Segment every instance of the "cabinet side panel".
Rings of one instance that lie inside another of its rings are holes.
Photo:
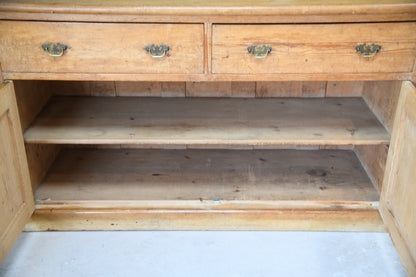
[[[24,132],[30,125],[39,113],[48,102],[53,93],[54,83],[42,81],[15,81],[14,84],[16,97],[22,130]],[[58,145],[51,145],[25,144],[26,152],[32,187],[34,191],[45,176],[47,171],[59,152],[61,147]]]
[[[379,191],[383,190],[382,189],[382,185],[384,174],[388,150],[388,145],[381,144],[383,145],[360,145],[354,146],[354,150],[357,155],[370,178]]]
[[[364,82],[363,94],[362,95],[367,104],[380,121],[381,121],[388,131],[391,133],[393,126],[394,119],[402,82],[398,81],[378,81],[376,82]]]
[[[53,163],[58,155],[61,149],[61,145],[53,144],[26,144],[25,146],[31,182],[33,192],[38,187],[46,175],[50,167]]]

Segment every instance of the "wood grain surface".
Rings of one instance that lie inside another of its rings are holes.
[[[176,15],[199,16],[219,16],[217,15],[236,16],[250,15],[259,16],[276,15],[317,16],[321,15],[332,16],[334,21],[337,15],[339,19],[344,14],[348,15],[356,21],[362,20],[372,16],[375,18],[386,18],[389,14],[393,14],[398,18],[405,20],[415,15],[416,11],[414,0],[385,0],[381,1],[377,0],[333,0],[329,1],[319,0],[310,1],[306,0],[298,0],[294,1],[286,0],[275,0],[271,1],[263,0],[258,1],[242,0],[227,0],[223,1],[217,0],[212,1],[196,0],[183,0],[174,2],[167,0],[150,0],[140,1],[140,5],[137,5],[137,1],[131,0],[112,1],[108,0],[104,1],[94,0],[59,0],[55,1],[49,0],[44,0],[36,1],[36,4],[29,0],[4,0],[0,5],[0,11],[11,13],[32,13],[47,14],[53,9],[55,13],[62,14],[88,14],[143,15],[161,15],[165,16]]]
[[[26,223],[29,219],[34,209],[33,197],[21,129],[15,97],[13,84],[10,82],[0,84],[0,131],[1,135],[0,144],[0,263],[1,263],[14,243]]]
[[[377,210],[293,210],[288,209],[280,210],[213,211],[193,210],[143,210],[131,208],[127,209],[72,209],[68,208],[56,209],[47,208],[36,210],[30,221],[25,227],[26,231],[80,230],[252,230],[281,230],[336,231],[385,231],[385,227]]]
[[[171,145],[249,145],[253,146],[295,144],[302,145],[340,145],[363,144],[386,144],[390,138],[389,134],[370,111],[361,98],[329,98],[323,99],[315,98],[301,99],[275,98],[249,99],[235,98],[231,99],[211,98],[163,98],[55,97],[39,116],[31,127],[26,130],[24,135],[26,143],[101,144]]]
[[[65,205],[73,207],[98,207],[105,208],[119,206],[156,209],[247,209],[314,208],[377,209],[379,194],[361,166],[353,151],[345,150],[182,150],[98,149],[62,149],[62,151],[43,182],[35,192],[36,207],[61,207]]]
[[[416,139],[416,89],[414,85],[408,81],[403,84],[397,108],[397,112],[395,117],[391,143],[387,159],[387,163],[383,183],[383,187],[381,201],[381,213],[404,266],[406,269],[408,276],[416,276],[416,270],[416,169]]]
[[[4,72],[72,73],[170,73],[183,73],[190,74],[203,73],[204,49],[204,33],[203,24],[145,24],[65,23],[22,22],[1,21],[0,26],[0,58]],[[65,44],[69,47],[61,57],[51,57],[42,49],[41,45],[48,42]],[[151,44],[167,44],[171,49],[164,58],[153,58],[144,48]]]
[[[416,23],[379,23],[375,24],[340,24],[324,25],[320,24],[296,25],[213,25],[212,70],[213,74],[227,74],[238,73],[245,74],[302,73],[355,73],[412,72],[416,54]],[[362,43],[373,43],[381,45],[381,49],[374,58],[364,58],[356,53],[355,46]],[[272,52],[264,59],[256,59],[247,51],[247,47],[255,44],[272,46]]]

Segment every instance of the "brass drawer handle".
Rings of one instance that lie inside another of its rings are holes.
[[[50,42],[42,44],[42,49],[50,56],[55,57],[59,57],[63,55],[65,50],[69,49],[68,48],[68,46],[64,44],[60,43],[53,43]]]
[[[263,44],[264,45],[259,45],[255,44],[248,47],[247,48],[248,53],[252,54],[256,59],[262,59],[266,58],[269,53],[271,53],[272,49],[271,47]]]
[[[381,46],[373,43],[371,44],[370,44],[363,43],[356,46],[355,47],[356,52],[360,54],[361,56],[365,58],[369,58],[373,57],[381,50]]]
[[[145,50],[154,58],[162,58],[171,50],[169,46],[162,44],[157,45],[153,44],[149,45],[148,45],[143,49]]]

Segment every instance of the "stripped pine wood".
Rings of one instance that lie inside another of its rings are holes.
[[[327,82],[315,82],[311,81],[309,82],[302,82],[302,97],[325,97],[326,91]]]
[[[37,188],[46,175],[50,166],[51,166],[58,154],[61,149],[61,145],[53,144],[27,144],[25,145],[28,167],[29,167],[30,177],[33,192]]]
[[[389,132],[391,133],[393,126],[396,109],[400,93],[401,86],[402,82],[398,81],[381,81],[377,82],[365,82],[362,96],[372,111],[377,117],[384,125]]]
[[[137,6],[137,1],[127,0],[113,2],[92,0],[79,0],[75,1],[65,0],[54,1],[48,0],[37,1],[36,7],[30,0],[4,0],[0,5],[0,15],[10,19],[33,20],[101,21],[141,22],[145,21],[156,22],[161,21],[168,22],[177,21],[181,22],[207,20],[208,18],[235,23],[263,23],[268,21],[279,22],[351,22],[376,21],[413,20],[416,13],[416,9],[413,0],[388,1],[366,0],[368,1],[356,0],[309,1],[305,0],[299,1],[248,1],[217,1],[191,0],[174,2],[165,0],[154,1],[150,0],[140,2],[140,7]],[[50,13],[52,4],[55,12]]]
[[[326,97],[359,97],[362,95],[364,83],[363,81],[329,81],[331,82],[327,82],[326,95]]]
[[[232,92],[231,89],[231,82],[187,82],[186,85],[186,96],[189,97],[231,97]]]
[[[326,81],[324,80],[339,81],[368,80],[410,80],[414,73],[403,73],[399,72],[385,73],[340,73],[336,72],[322,73],[309,73],[299,74],[295,73],[263,74],[258,73],[248,74],[164,74],[160,73],[156,74],[132,73],[127,74],[113,73],[35,73],[7,72],[3,71],[3,79],[24,80],[29,80],[36,79],[40,80],[79,81],[85,80],[104,81],[111,81],[115,80],[122,81],[148,81],[185,82],[191,82],[214,81],[218,82],[239,81],[243,82],[252,81],[285,81],[289,80],[294,81]]]
[[[185,97],[185,82],[116,82],[116,95],[118,96],[149,97]]]
[[[183,73],[188,74],[203,73],[203,60],[204,56],[203,39],[203,24],[107,24],[32,22],[10,21],[0,21],[0,28],[0,59],[2,63],[2,67],[5,72],[74,73],[151,73],[155,74],[164,73]],[[40,47],[46,42],[59,42],[65,44],[69,47],[61,57],[51,57]],[[154,58],[144,48],[150,44],[162,44],[169,45],[171,50],[162,58]]]
[[[234,97],[240,97],[251,98],[255,97],[256,82],[231,82],[231,96]]]
[[[18,106],[21,127],[23,132],[28,128],[37,115],[48,102],[54,90],[49,89],[49,83],[40,81],[15,81],[14,83],[16,99]],[[53,162],[60,149],[60,145],[34,144],[25,144],[27,162],[28,164],[32,189],[35,190],[45,176],[49,167]]]
[[[280,210],[262,210],[230,211],[178,210],[140,210],[132,208],[124,209],[95,209],[60,208],[56,209],[37,209],[29,222],[25,227],[25,231],[80,230],[251,230],[280,230],[325,231],[329,230],[336,231],[385,231],[385,227],[377,210],[295,210],[290,209]]]
[[[415,79],[416,35],[416,4],[414,0],[258,0],[177,0],[127,0],[113,1],[91,0],[2,0],[0,4],[0,80],[47,80],[48,93],[84,97],[74,98],[55,98],[26,132],[28,162],[34,188],[47,175],[35,193],[37,209],[25,230],[125,230],[150,229],[173,230],[322,230],[385,231],[378,205],[409,275],[415,275],[415,163],[415,115],[414,87],[408,83],[404,85],[408,99],[397,101],[399,81]],[[33,208],[30,185],[16,186],[28,179],[20,128],[13,98],[13,86],[6,85],[7,98],[0,92],[0,118],[0,178],[0,213],[0,260],[4,257]],[[27,129],[48,98],[28,81],[23,84],[25,95],[21,100],[22,130]],[[61,42],[70,46],[62,57],[50,57],[41,49],[44,42]],[[364,58],[356,53],[355,46],[364,42],[380,44],[382,48],[374,58]],[[247,54],[247,45],[270,44],[274,48],[266,59],[256,59]],[[152,43],[171,46],[170,54],[160,59],[151,58],[142,47]],[[378,190],[391,129],[394,129],[380,202]],[[261,99],[168,99],[138,98],[134,96],[180,97],[248,97]],[[313,99],[331,97],[361,96],[365,99]],[[308,99],[270,99],[265,97],[313,97]],[[19,189],[28,199],[24,208],[17,207],[26,198],[17,193]],[[397,102],[400,110],[394,124],[393,119]],[[70,144],[59,155],[60,143]],[[46,170],[57,154],[57,159],[48,174]],[[146,147],[164,150],[137,150]],[[275,150],[292,148],[304,150]],[[377,80],[390,82],[370,83]]]
[[[360,144],[384,144],[389,142],[389,134],[371,113],[362,99],[357,98],[309,99],[231,99],[209,98],[202,99],[192,98],[135,98],[57,97],[52,100],[24,135],[27,143],[99,144],[182,145],[220,144],[229,145],[274,145],[291,144],[337,145]]]
[[[308,81],[301,82],[256,82],[256,96],[259,97],[325,97],[326,91],[326,83],[328,82]]]
[[[256,85],[257,87],[257,97],[329,97],[360,97],[362,93],[364,82],[360,81],[328,82],[258,82],[231,82],[231,88],[217,89],[221,87],[217,82],[188,82],[187,88],[191,90],[186,93],[185,82],[116,82],[116,88],[112,85],[114,82],[102,81],[75,81],[71,82],[65,81],[50,81],[48,86],[54,95],[67,96],[115,96],[119,96],[182,97],[188,96],[227,97],[231,95],[231,97],[256,97]]]
[[[213,209],[217,210],[230,209],[324,208],[369,209],[377,209],[379,195],[352,151],[343,150],[164,150],[113,149],[64,149],[60,154],[44,181],[34,193],[37,207],[89,207],[129,206],[139,208]]]
[[[0,264],[6,256],[11,247],[31,215],[34,209],[33,197],[23,141],[20,123],[14,91],[13,84],[10,82],[0,84],[0,131],[1,135],[0,144]]]
[[[382,190],[382,186],[387,157],[388,149],[388,145],[356,145],[354,148],[355,153],[360,160],[363,166],[366,170],[369,176],[380,192]]]
[[[416,53],[416,23],[406,23],[351,24],[328,24],[324,25],[316,24],[303,25],[299,24],[275,25],[213,25],[212,70],[213,74],[255,74],[261,73],[265,74],[282,73],[330,73],[335,72],[339,73],[412,72]],[[374,58],[366,59],[356,53],[355,46],[364,42],[369,42],[382,44],[380,52]],[[266,58],[256,59],[247,51],[247,47],[255,44],[267,45],[272,48],[271,53]]]
[[[237,1],[225,0],[215,0],[207,2],[202,0],[181,0],[175,3],[177,7],[189,8],[189,7],[198,9],[188,11],[196,13],[201,9],[214,8],[220,12],[224,12],[228,8],[236,8],[240,9],[244,8],[253,10],[254,9],[266,7],[270,9],[274,7],[291,7],[290,13],[296,13],[295,7],[300,7],[309,6],[310,10],[304,12],[312,12],[320,9],[322,13],[324,8],[335,10],[340,10],[345,12],[345,9],[357,8],[355,5],[361,6],[361,10],[372,4],[374,10],[387,11],[392,11],[387,8],[394,8],[402,10],[404,5],[415,3],[410,0],[384,0],[383,3],[388,6],[384,7],[379,6],[380,1],[374,0],[336,0],[324,1],[322,0],[311,2],[307,0],[302,0],[294,2],[289,0],[279,0],[271,2],[266,0],[259,0],[254,3],[249,0],[241,0]],[[56,4],[60,7],[67,7],[68,9],[74,6],[79,6],[94,11],[94,7],[98,9],[98,7],[107,8],[106,12],[116,12],[118,8],[130,8],[138,2],[131,0],[122,0],[115,2],[105,2],[97,0],[38,0],[39,9],[46,8],[47,5]],[[1,5],[3,9],[27,9],[30,11],[34,8],[30,6],[32,0],[4,0]],[[154,12],[159,7],[167,7],[171,8],[175,7],[171,1],[167,0],[142,0],[141,5],[148,8],[144,12]],[[109,10],[109,7],[115,8],[115,11]],[[328,7],[321,7],[324,3]],[[339,7],[342,5],[348,5],[347,7]],[[136,10],[131,11],[132,14],[138,11]],[[284,10],[281,12],[289,12],[289,10]],[[174,10],[169,12],[176,14]],[[242,11],[247,12],[247,10]]]
[[[416,100],[416,88],[411,82],[404,82],[402,86],[393,128],[391,144],[388,155],[380,202],[380,209],[383,219],[395,245],[403,265],[407,272],[408,276],[416,276],[416,172]]]
[[[116,82],[116,92],[117,96],[132,96],[153,97],[160,97],[162,92],[162,83],[160,82]]]
[[[302,82],[256,82],[256,97],[301,97],[302,93]]]
[[[380,12],[382,6],[378,6],[378,11],[368,12],[373,6],[367,6],[365,12],[363,9],[361,14],[357,14],[357,9],[351,10],[346,14],[334,14],[330,12],[317,14],[304,14],[304,8],[301,8],[301,14],[286,13],[286,14],[279,13],[283,9],[280,7],[275,10],[275,14],[260,16],[253,15],[253,11],[250,9],[249,15],[240,15],[236,12],[232,15],[171,15],[157,15],[135,14],[118,14],[88,13],[85,9],[83,13],[70,14],[60,13],[42,13],[40,8],[34,12],[27,12],[27,10],[20,9],[20,11],[14,10],[8,12],[0,6],[0,18],[7,20],[32,20],[53,21],[57,22],[61,21],[82,22],[126,22],[149,23],[164,23],[169,22],[192,23],[210,22],[235,24],[242,23],[262,24],[267,23],[275,24],[276,22],[281,23],[312,23],[345,22],[391,22],[401,20],[414,20],[416,12],[411,10],[413,6],[402,6],[401,11],[395,12],[390,10],[386,12]],[[319,8],[318,12],[327,6],[325,2],[325,5]],[[242,11],[237,8],[234,11]],[[76,11],[80,10],[78,6]],[[156,8],[160,10],[161,6]],[[265,12],[264,8],[261,12]],[[269,12],[269,7],[266,12]],[[363,5],[357,6],[362,7]]]
[[[341,82],[342,94],[349,92],[344,92],[345,87],[352,91],[352,87],[361,92],[363,98],[369,107],[390,133],[391,133],[395,114],[401,87],[401,82],[397,81],[384,81],[372,82]],[[371,179],[380,191],[382,190],[383,179],[384,175],[388,150],[388,145],[365,145],[359,146],[355,146],[355,151]],[[337,89],[340,87],[338,82]]]
[[[256,97],[256,82],[188,82],[187,87],[184,82],[115,82],[101,81],[75,81],[71,82],[65,81],[50,81],[48,86],[54,95],[67,96],[135,96],[139,97],[143,96],[150,97],[183,97],[187,96],[194,97]],[[261,82],[258,85],[258,97],[324,97],[325,93],[324,82],[285,82]],[[361,96],[361,90],[358,95],[352,85],[349,91],[344,92],[344,97]],[[350,84],[356,82],[346,82]]]
[[[161,85],[161,96],[164,97],[185,97],[186,90],[186,86],[185,82],[162,82]]]
[[[48,85],[49,89],[54,95],[65,96],[90,96],[94,94],[94,95],[97,93],[92,93],[91,90],[91,83],[93,82],[87,81],[48,81]]]
[[[116,94],[115,82],[108,81],[106,82],[92,81],[90,82],[91,92],[91,96],[115,96]]]
[[[49,89],[47,82],[37,81],[15,81],[14,84],[16,100],[18,107],[19,116],[21,124],[22,131],[26,130],[30,125],[43,108],[49,101],[53,91]]]

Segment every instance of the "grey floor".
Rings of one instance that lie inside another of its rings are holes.
[[[146,231],[124,232],[40,232],[22,233],[6,259],[0,267],[0,276],[34,277],[39,276],[144,276],[211,276],[248,276],[252,277],[259,276],[377,276],[406,276],[388,233],[340,232],[242,232],[188,231],[183,232],[171,231]]]

